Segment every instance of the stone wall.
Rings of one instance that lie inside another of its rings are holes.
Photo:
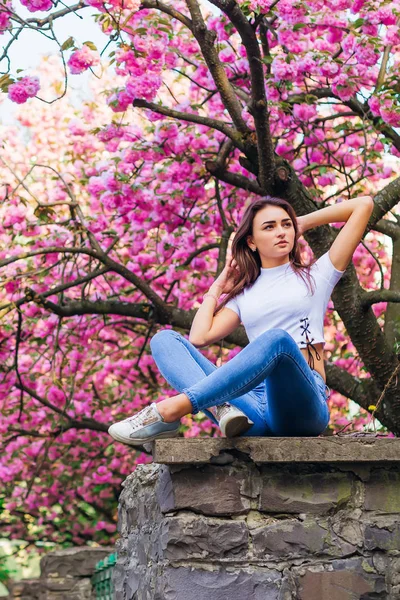
[[[155,463],[140,466],[126,479],[120,499],[118,557],[114,575],[115,600],[400,600],[400,439],[266,438],[238,438],[234,440],[218,439],[203,440],[182,439],[157,441],[153,449]]]
[[[115,549],[111,547],[94,548],[80,547],[49,552],[40,561],[41,574],[39,579],[17,581],[12,585],[9,600],[94,600],[95,596],[92,589],[91,578],[94,573],[96,564]]]

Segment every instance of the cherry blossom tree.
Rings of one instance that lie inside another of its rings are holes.
[[[400,112],[397,70],[400,61],[399,2],[288,0],[212,0],[209,6],[196,0],[164,3],[157,0],[90,0],[71,5],[50,0],[22,0],[33,16],[23,17],[17,0],[6,0],[0,8],[0,28],[4,39],[2,89],[17,104],[19,126],[2,126],[0,234],[1,300],[1,434],[3,449],[0,471],[6,489],[3,516],[9,534],[33,543],[38,539],[60,543],[108,542],[115,529],[115,506],[121,480],[149,455],[111,442],[106,433],[109,424],[162,397],[175,394],[158,373],[149,350],[149,340],[159,328],[171,327],[187,334],[202,296],[225,264],[230,239],[246,203],[258,195],[274,194],[289,199],[299,216],[331,203],[368,193],[374,197],[375,209],[354,259],[334,291],[325,322],[327,336],[326,373],[330,388],[331,433],[349,425],[359,431],[375,416],[390,435],[400,434],[398,364],[400,220],[396,211],[400,196],[400,179],[395,178],[400,150]],[[38,72],[20,73],[8,59],[11,46],[20,43],[28,28],[52,39],[61,61],[49,57]],[[100,51],[89,41],[79,46],[72,36],[59,41],[53,24],[70,13],[86,18],[92,13],[111,41]],[[248,341],[242,327],[224,340],[202,351],[219,365],[234,356]],[[306,257],[328,251],[341,223],[307,231],[303,248]],[[76,109],[68,91],[68,82],[85,70],[93,71],[93,98]],[[220,435],[206,418],[183,418],[183,435]],[[361,408],[350,421],[349,398]]]

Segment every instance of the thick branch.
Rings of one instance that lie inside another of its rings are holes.
[[[253,115],[257,136],[258,162],[258,177],[260,185],[266,193],[271,190],[273,182],[275,165],[274,150],[270,128],[268,107],[265,90],[263,66],[259,43],[255,32],[239,6],[234,0],[211,0],[211,2],[225,13],[238,31],[245,48],[250,68],[251,90],[251,102],[249,106],[250,113]]]
[[[295,103],[300,103],[305,101],[307,96],[308,98],[314,96],[319,99],[327,98],[331,98],[339,101],[346,106],[347,106],[359,117],[364,120],[368,119],[374,126],[378,132],[384,134],[385,137],[391,140],[396,149],[400,151],[400,136],[392,127],[382,122],[381,117],[374,117],[371,112],[367,103],[361,103],[355,96],[348,101],[344,101],[334,94],[333,90],[330,88],[321,88],[317,89],[314,89],[307,93],[294,94],[285,101],[292,104]]]
[[[175,9],[171,6],[157,0],[142,0],[140,9],[157,9],[181,22],[183,24],[192,32],[192,23],[190,19],[180,12]]]
[[[391,347],[396,347],[396,342],[399,342],[400,336],[400,304],[392,300],[387,307],[385,313],[384,333]],[[400,236],[392,240],[392,257],[389,292],[397,294],[400,289]]]
[[[223,168],[220,168],[217,162],[210,161],[206,161],[205,165],[207,169],[212,175],[216,177],[220,180],[231,185],[254,193],[258,195],[263,195],[263,191],[260,185],[256,181],[248,179],[245,176],[227,171]]]
[[[112,271],[117,273],[127,280],[134,284],[161,312],[166,307],[164,302],[150,286],[124,266],[116,262],[104,253],[100,255],[92,249],[86,248],[74,248],[60,247],[52,246],[25,253],[0,261],[0,268],[14,262],[42,254],[59,253],[85,254],[93,257],[101,262]],[[48,302],[49,306],[53,304]]]
[[[392,290],[373,290],[375,291],[366,292],[362,298],[361,303],[364,308],[366,308],[374,304],[382,302],[391,302],[396,303],[400,302],[400,293]]]
[[[375,207],[368,225],[367,231],[374,229],[374,225],[387,213],[395,207],[400,201],[400,176],[387,185],[375,195],[374,199]]]
[[[138,303],[107,301],[92,301],[85,301],[69,302],[63,305],[43,301],[42,305],[47,309],[62,317],[69,317],[88,314],[109,315],[118,315],[142,319],[145,321],[154,321],[161,325],[169,324],[190,331],[192,321],[197,310],[183,310],[170,305],[166,305],[166,309],[160,313],[153,306],[143,303]],[[244,345],[248,343],[244,328],[240,326],[235,332],[226,338],[229,344]]]
[[[134,107],[146,108],[160,114],[179,120],[204,125],[222,132],[235,143],[235,144],[243,153],[245,150],[242,137],[236,130],[228,125],[228,124],[218,120],[207,117],[203,117],[199,115],[181,112],[164,106],[141,99],[135,99],[132,103]]]
[[[328,385],[333,389],[344,396],[351,399],[367,411],[369,406],[375,405],[380,395],[380,391],[371,378],[360,379],[352,375],[347,371],[337,366],[333,363],[325,362],[325,367]],[[381,406],[374,415],[379,420],[385,420],[385,416]]]
[[[400,229],[399,225],[387,219],[381,219],[370,228],[375,231],[382,233],[387,236],[395,240],[399,239],[400,235]]]
[[[242,117],[242,107],[230,82],[223,66],[219,58],[218,53],[215,47],[215,42],[217,34],[213,31],[208,30],[205,23],[197,0],[186,0],[192,19],[192,30],[201,49],[204,58],[219,92],[224,105],[230,115],[235,126],[241,134],[249,135],[250,131],[246,123]]]

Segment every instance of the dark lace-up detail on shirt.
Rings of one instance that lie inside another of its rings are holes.
[[[308,363],[311,369],[314,369],[314,357],[310,350],[310,347],[315,351],[317,360],[322,360],[316,348],[313,343],[315,337],[310,338],[311,333],[309,329],[310,324],[308,316],[307,318],[300,319],[301,336],[305,336],[301,343],[304,344],[304,348],[307,348],[309,359]]]

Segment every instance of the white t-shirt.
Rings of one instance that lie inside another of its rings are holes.
[[[289,333],[301,348],[307,348],[310,344],[325,343],[323,326],[326,310],[333,289],[344,273],[334,267],[329,256],[329,252],[325,252],[310,268],[310,273],[314,279],[314,294],[311,295],[306,283],[292,268],[290,263],[270,268],[261,268],[260,274],[254,283],[229,301],[225,306],[237,313],[245,329],[250,342],[266,331],[273,328],[280,328]]]

